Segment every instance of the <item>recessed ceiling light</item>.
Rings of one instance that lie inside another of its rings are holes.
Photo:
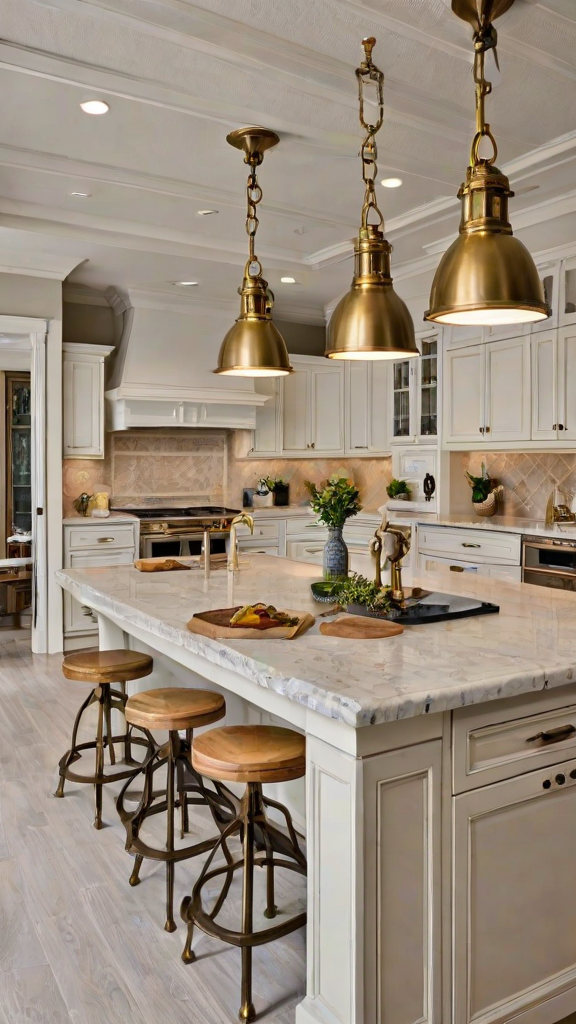
[[[197,213],[200,216],[206,216],[218,214],[219,211],[214,209],[201,209],[203,210],[198,210]]]
[[[176,286],[183,287],[189,287],[196,286],[198,285],[198,281],[176,281],[172,283]]]
[[[106,113],[110,110],[109,104],[101,100],[89,100],[81,103],[80,106],[85,113],[93,115],[101,115]]]
[[[87,198],[91,197],[91,194],[89,193],[82,192],[78,191],[74,191],[70,193],[70,195],[76,197]]]
[[[401,186],[403,182],[401,178],[395,177],[392,177],[381,180],[381,185],[387,188],[396,188]]]
[[[286,276],[288,277],[281,277],[281,283],[288,284],[292,284],[296,283],[295,279],[292,277]]]

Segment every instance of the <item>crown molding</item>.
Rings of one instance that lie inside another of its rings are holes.
[[[65,283],[62,290],[63,301],[69,304],[96,305],[108,307],[109,305],[104,294],[86,285],[78,284]]]
[[[75,257],[56,255],[36,251],[32,252],[5,247],[0,247],[0,273],[15,274],[34,277],[44,278],[62,281],[83,261]]]
[[[191,296],[187,294],[173,294],[161,291],[131,288],[125,289],[110,287],[105,291],[105,298],[116,315],[120,315],[131,309],[152,309],[176,312],[224,317],[235,319],[239,312],[239,301],[230,299],[208,299],[201,296]]]

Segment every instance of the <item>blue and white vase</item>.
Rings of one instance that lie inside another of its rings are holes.
[[[331,579],[348,575],[348,548],[343,538],[342,527],[335,527],[333,528],[328,528],[328,539],[325,545],[323,553],[323,571],[324,579]]]

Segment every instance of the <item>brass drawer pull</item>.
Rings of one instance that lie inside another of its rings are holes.
[[[98,543],[109,543],[114,542],[115,538],[113,537],[100,537],[102,538],[98,538]]]
[[[533,736],[526,739],[526,743],[534,742],[541,739],[542,744],[549,744],[559,742],[569,737],[576,732],[576,727],[571,724],[567,724],[550,730],[541,732]]]
[[[481,548],[481,544],[477,543],[465,542],[461,542],[461,546],[465,548],[470,548],[479,549]]]
[[[306,548],[305,551],[307,553],[319,553],[323,551],[323,548],[315,548],[309,549],[311,548]]]

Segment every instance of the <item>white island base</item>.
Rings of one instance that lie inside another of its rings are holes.
[[[388,640],[350,641],[320,636],[317,628],[295,641],[215,642],[186,632],[185,623],[195,611],[265,598],[281,606],[319,612],[309,599],[308,583],[318,575],[315,567],[259,555],[238,575],[215,572],[207,582],[198,573],[142,574],[126,566],[58,573],[60,584],[98,613],[102,649],[133,646],[154,652],[155,674],[140,686],[210,683],[226,693],[229,721],[281,720],[307,733],[306,835],[309,864],[308,886],[307,995],[296,1011],[296,1024],[505,1024],[553,1024],[576,1010],[576,684],[576,619],[573,595],[484,579],[450,580],[452,591],[500,603],[501,614],[408,628],[403,635]],[[279,797],[294,806],[298,822],[298,792],[292,788]]]

